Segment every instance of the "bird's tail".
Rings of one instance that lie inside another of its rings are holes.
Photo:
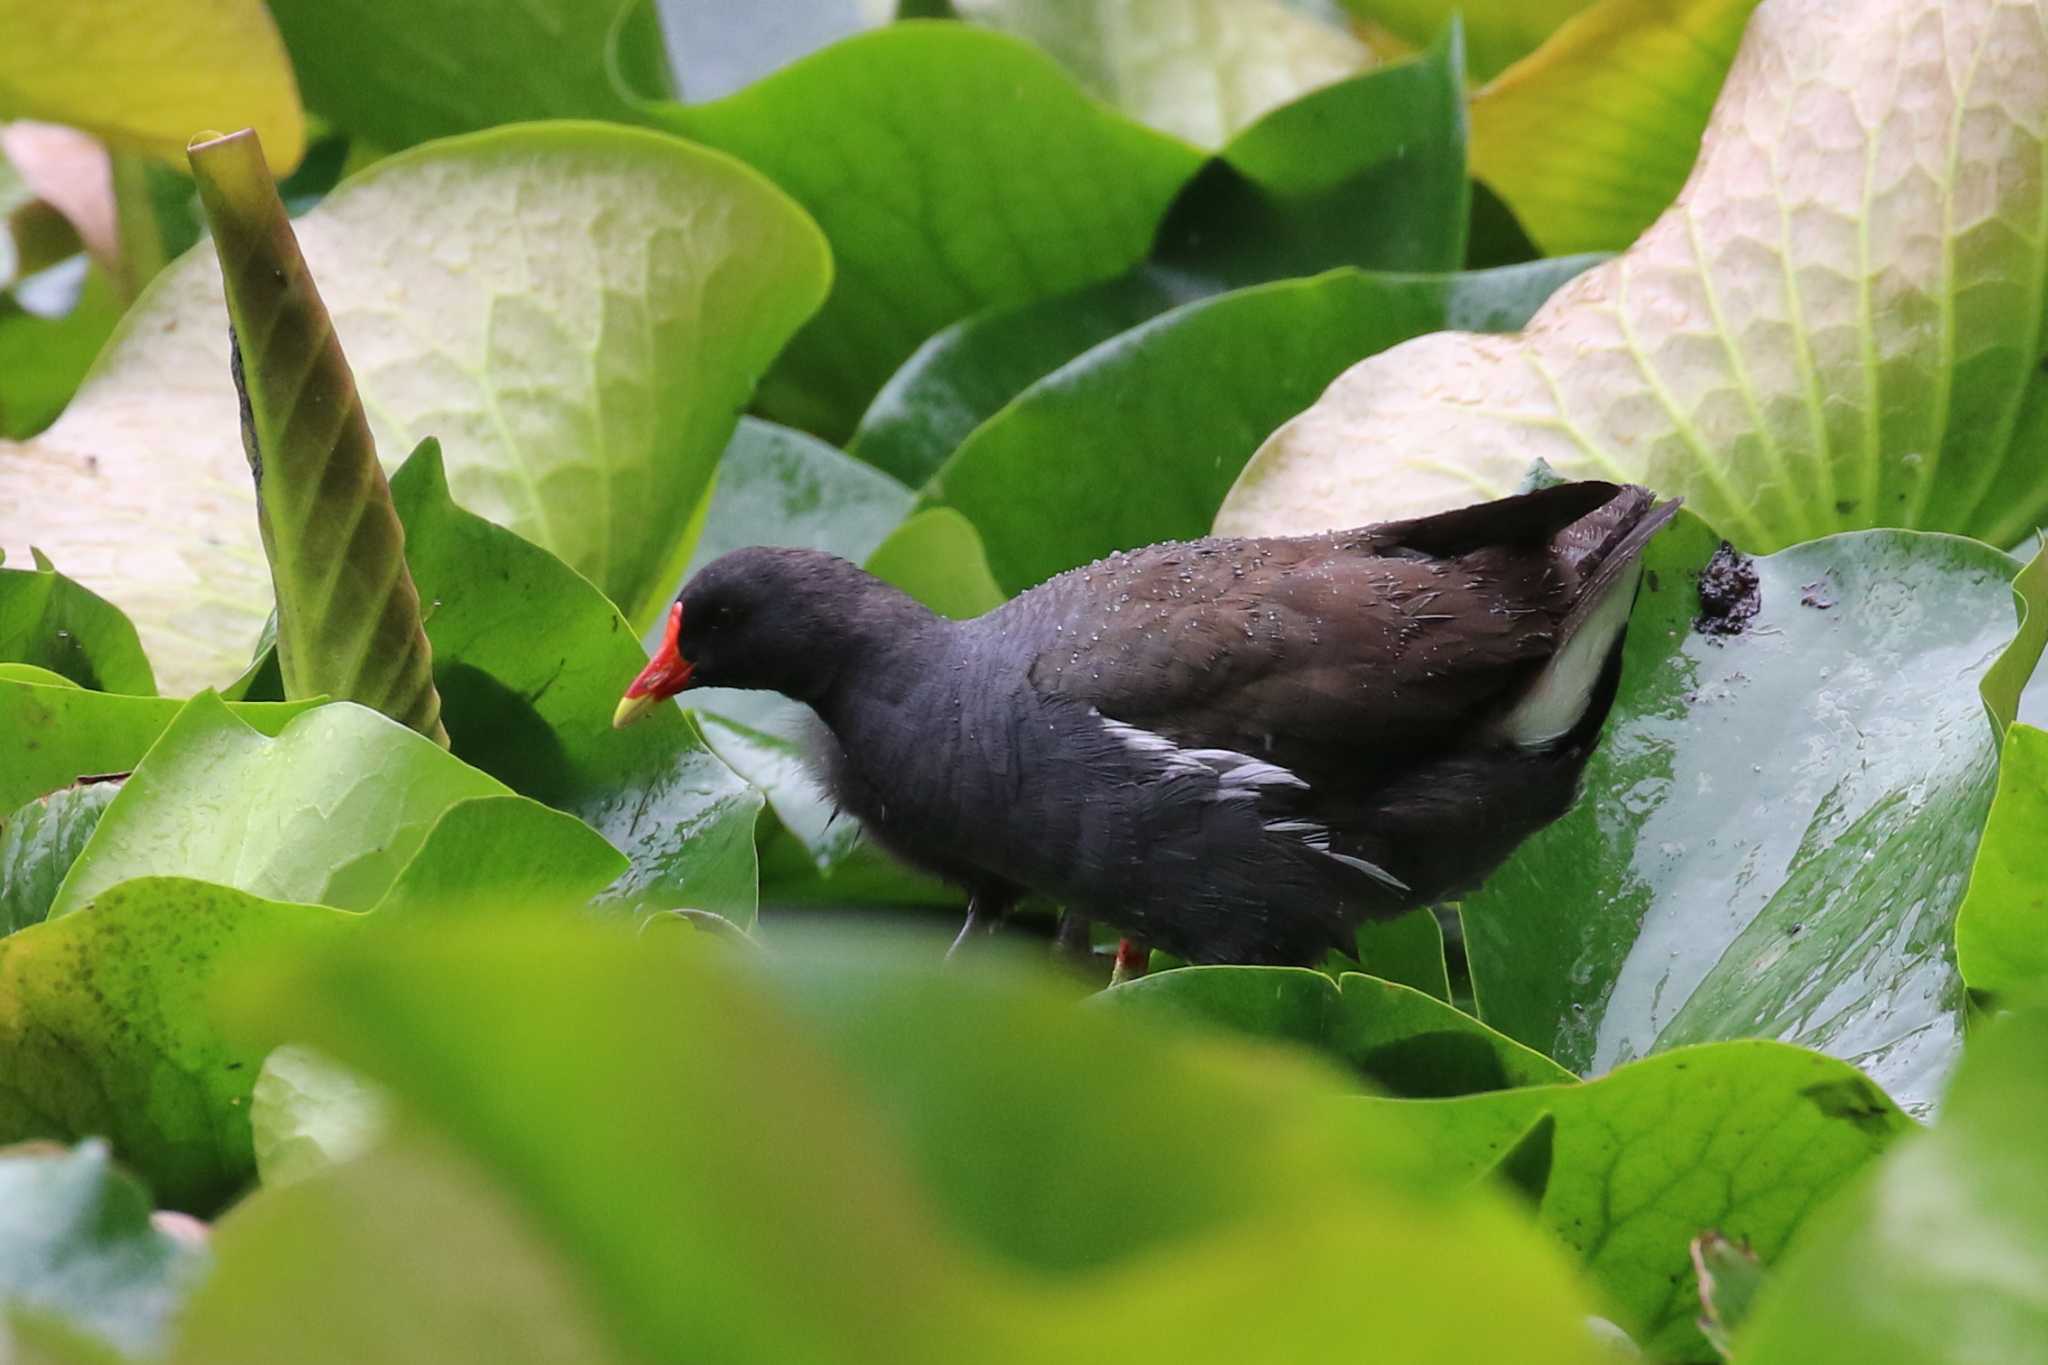
[[[1530,748],[1547,747],[1571,738],[1596,709],[1603,719],[1615,686],[1620,648],[1642,576],[1641,554],[1649,539],[1671,521],[1681,504],[1677,498],[1658,504],[1648,490],[1633,485],[1621,487],[1609,501],[1561,531],[1554,544],[1565,569],[1580,579],[1580,589],[1557,631],[1557,646],[1548,663],[1502,722],[1503,732],[1515,743]]]

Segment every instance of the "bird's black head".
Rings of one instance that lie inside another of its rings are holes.
[[[653,659],[628,689],[613,722],[621,726],[643,715],[662,699],[694,686],[776,690],[799,700],[817,701],[864,643],[886,637],[888,621],[911,599],[845,560],[819,551],[754,547],[726,553],[692,576],[671,608],[666,637]]]

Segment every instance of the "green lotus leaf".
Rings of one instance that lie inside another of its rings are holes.
[[[0,569],[0,659],[42,666],[92,690],[152,696],[156,690],[153,674],[132,624],[115,606],[59,572],[37,550],[34,570]]]
[[[955,23],[904,23],[846,39],[719,101],[658,110],[663,126],[739,157],[774,179],[814,216],[831,242],[837,277],[825,307],[794,341],[763,385],[758,402],[765,414],[836,440],[844,437],[889,374],[932,332],[985,308],[1023,303],[1117,275],[1144,255],[1165,208],[1202,159],[1193,147],[1135,124],[1093,101],[1048,56],[1015,39]]]
[[[1683,516],[1647,550],[1645,584],[1628,632],[1619,695],[1573,810],[1527,842],[1461,906],[1479,1017],[1580,1072],[1594,1073],[1679,1044],[1761,1035],[1814,1047],[1862,1067],[1911,1113],[1928,1112],[1961,1046],[1966,1002],[1951,937],[1996,775],[1996,747],[1974,685],[2014,639],[2010,557],[1963,538],[1892,530],[1839,535],[1751,560],[1723,552],[1697,522]]]
[[[209,693],[184,706],[124,784],[70,870],[50,910],[53,920],[81,910],[111,888],[137,877],[172,876],[212,881],[272,899],[368,910],[389,889],[445,810],[460,800],[508,794],[504,785],[380,714],[346,702],[321,706],[291,720],[272,738],[247,725]]]
[[[1714,1361],[1695,1324],[1699,1307],[1690,1258],[1691,1240],[1709,1229],[1748,1242],[1769,1263],[1785,1249],[1811,1212],[1870,1166],[1895,1140],[1906,1141],[1914,1126],[1868,1079],[1848,1064],[1782,1044],[1754,1041],[1686,1048],[1629,1065],[1584,1084],[1514,1088],[1450,1099],[1359,1099],[1351,1118],[1362,1126],[1394,1125],[1408,1129],[1436,1165],[1438,1177],[1487,1175],[1520,1146],[1545,1114],[1553,1120],[1544,1167],[1532,1182],[1542,1225],[1580,1256],[1618,1322],[1653,1360]]]

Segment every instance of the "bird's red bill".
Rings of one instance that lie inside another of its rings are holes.
[[[628,687],[615,713],[613,721],[615,728],[621,728],[651,711],[660,701],[688,688],[694,665],[680,655],[678,641],[682,617],[681,602],[672,605],[667,630],[661,646],[647,665]]]

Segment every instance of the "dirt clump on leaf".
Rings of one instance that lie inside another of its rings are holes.
[[[1762,606],[1759,579],[1752,559],[1739,553],[1724,540],[1700,573],[1698,583],[1700,610],[1693,624],[1696,632],[1710,637],[1724,638],[1742,634]]]

